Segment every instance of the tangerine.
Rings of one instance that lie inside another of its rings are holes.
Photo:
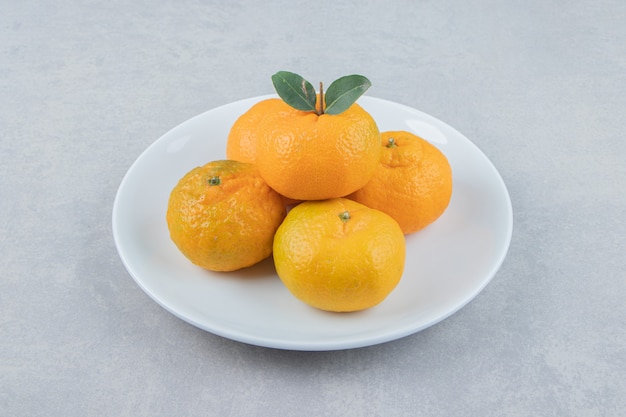
[[[372,116],[356,103],[340,114],[320,114],[295,109],[281,101],[259,122],[256,163],[262,176],[271,187],[284,196],[296,200],[317,200],[341,197],[349,194],[364,186],[372,176],[378,164],[381,154],[379,143],[379,131],[376,123]]]
[[[278,275],[289,291],[301,301],[319,309],[336,312],[348,312],[366,309],[381,303],[400,281],[404,267],[406,249],[404,236],[397,222],[383,212],[369,208],[357,202],[343,198],[321,201],[306,201],[291,209],[276,233],[273,246],[275,267]]]
[[[362,188],[351,194],[348,198],[384,212],[396,220],[405,234],[409,234],[421,230],[439,218],[449,205],[452,192],[452,169],[445,155],[431,143],[413,133],[405,131],[387,131],[381,133],[381,142],[382,156],[379,165],[370,181]]]
[[[181,178],[170,194],[166,216],[171,239],[182,253],[193,263],[203,268],[214,271],[231,271],[250,266],[268,257],[272,251],[273,236],[286,214],[281,196],[271,189],[261,177],[254,165],[230,160],[211,161],[203,166],[194,168]]]

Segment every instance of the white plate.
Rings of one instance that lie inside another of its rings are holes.
[[[297,350],[333,350],[360,347],[394,340],[422,330],[453,314],[476,296],[493,277],[503,261],[509,246],[512,230],[512,208],[507,190],[499,174],[487,157],[469,140],[450,126],[420,111],[385,100],[364,96],[358,101],[375,119],[381,130],[409,130],[432,142],[447,156],[453,170],[453,192],[449,208],[435,223],[423,230],[407,237],[407,258],[404,276],[394,291],[378,306],[361,312],[344,314],[319,311],[300,302],[291,295],[275,274],[271,258],[252,268],[232,273],[211,273],[194,266],[184,258],[170,240],[165,218],[169,194],[179,179],[191,169],[217,159],[224,159],[227,134],[234,121],[257,101],[274,96],[262,96],[232,103],[203,113],[179,125],[154,142],[132,165],[120,185],[113,207],[113,235],[121,259],[135,281],[151,298],[176,316],[206,331],[241,342],[267,347]]]

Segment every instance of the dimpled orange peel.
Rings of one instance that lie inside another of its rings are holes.
[[[396,221],[382,212],[344,198],[303,202],[292,209],[276,233],[273,248],[277,274],[291,293],[302,302],[319,309],[336,312],[350,312],[370,308],[382,302],[392,291],[401,279],[405,262],[405,238]]]
[[[365,186],[347,197],[358,202],[387,213],[397,221],[406,235],[421,230],[438,219],[447,208],[451,199],[453,180],[451,167],[445,155],[436,147],[424,139],[410,132],[404,131],[387,131],[381,133],[382,158],[373,176]]]
[[[170,194],[166,216],[167,223],[171,238],[181,252],[193,263],[205,269],[216,271],[231,271],[250,266],[268,257],[271,253],[274,234],[285,216],[286,212],[281,196],[269,187],[261,177],[255,165],[229,160],[211,161],[203,166],[192,169],[179,181]]]
[[[318,94],[306,80],[293,73],[279,72],[273,76],[273,82],[283,102],[262,118],[258,125],[256,163],[262,176],[273,189],[285,196],[295,200],[318,200],[345,196],[364,186],[373,174],[380,159],[379,130],[373,117],[354,101],[371,85],[366,78],[358,75],[342,77],[331,84],[324,95],[322,84]]]

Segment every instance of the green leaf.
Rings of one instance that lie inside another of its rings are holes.
[[[354,74],[342,77],[334,81],[328,88],[325,95],[325,99],[326,105],[324,113],[334,115],[339,114],[346,110],[371,86],[371,82],[366,77]]]
[[[283,101],[295,109],[303,111],[316,111],[316,93],[314,87],[300,75],[285,71],[280,71],[272,76],[272,81],[276,91]]]

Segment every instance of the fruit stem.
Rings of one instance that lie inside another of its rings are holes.
[[[215,177],[211,177],[208,181],[208,184],[211,186],[217,186],[221,184],[221,180],[219,176],[213,176]]]
[[[338,215],[342,222],[346,223],[350,218],[350,214],[348,211],[344,211]]]
[[[320,85],[319,104],[319,109],[316,109],[316,113],[319,115],[324,114],[324,97],[323,84],[320,80]]]
[[[388,143],[386,146],[388,148],[393,148],[397,147],[397,145],[394,138],[389,138]]]

